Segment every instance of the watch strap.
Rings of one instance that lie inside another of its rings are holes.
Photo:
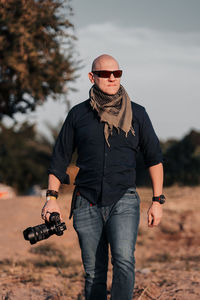
[[[153,196],[152,199],[153,202],[159,202],[160,204],[164,204],[166,199],[164,195],[163,194],[159,196]]]
[[[47,190],[46,195],[46,197],[51,196],[55,197],[57,200],[58,196],[58,192],[54,190]]]

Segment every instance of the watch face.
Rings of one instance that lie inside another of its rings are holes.
[[[165,196],[163,195],[162,194],[159,198],[159,200],[160,204],[164,204],[165,202]]]
[[[153,201],[159,202],[160,204],[164,204],[165,202],[165,196],[163,195],[161,195],[157,197],[153,197]]]
[[[164,204],[165,203],[165,199],[160,199],[159,203],[160,201],[160,204]]]

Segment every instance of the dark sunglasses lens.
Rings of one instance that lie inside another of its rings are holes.
[[[103,71],[99,71],[99,77],[104,78],[109,78],[111,75],[111,71],[105,71],[101,70]]]
[[[120,78],[122,75],[122,70],[110,71],[105,70],[102,70],[98,71],[94,71],[92,72],[98,76],[98,77],[103,78],[108,78],[112,75],[110,74],[113,74],[115,78]]]
[[[115,70],[117,71],[113,71],[113,74],[115,78],[120,78],[122,75],[122,70]]]

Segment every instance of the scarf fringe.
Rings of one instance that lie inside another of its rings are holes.
[[[108,141],[109,136],[112,134],[114,126],[117,130],[119,135],[120,129],[125,132],[126,139],[130,130],[135,137],[135,132],[132,126],[132,110],[130,98],[125,90],[121,84],[118,92],[114,95],[108,95],[104,93],[95,85],[90,89],[90,100],[91,98],[90,104],[92,108],[96,110],[100,118],[100,121],[105,123],[104,129],[104,133],[106,141],[110,148],[110,144]]]

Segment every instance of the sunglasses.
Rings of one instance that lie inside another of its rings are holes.
[[[122,70],[109,71],[107,70],[101,70],[97,71],[92,71],[92,73],[93,73],[99,77],[102,78],[110,78],[110,77],[112,73],[115,78],[120,78],[122,75]]]

